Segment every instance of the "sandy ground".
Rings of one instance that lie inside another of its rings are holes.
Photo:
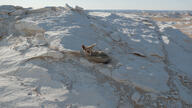
[[[191,38],[192,38],[192,16],[186,15],[182,15],[181,18],[174,18],[160,17],[153,17],[151,18],[155,21],[165,22],[166,23],[171,22],[175,22],[175,24],[173,24],[173,26],[180,30]],[[185,19],[188,18],[188,20]]]

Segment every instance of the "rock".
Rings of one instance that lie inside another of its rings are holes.
[[[42,28],[38,26],[31,22],[17,22],[15,25],[15,29],[21,34],[25,36],[34,36],[38,33],[39,34],[43,34],[44,35],[45,30]]]
[[[47,12],[48,11],[52,9],[49,8],[42,8],[33,10],[27,12],[28,14],[41,13]]]
[[[15,11],[16,9],[14,6],[10,5],[2,5],[4,6],[0,6],[0,14],[2,12],[7,13]]]
[[[71,6],[66,3],[65,5],[67,9],[73,9]]]
[[[17,10],[13,12],[10,13],[10,15],[19,16],[17,15],[21,15],[24,14],[28,11],[24,9],[20,9],[18,10]]]
[[[63,54],[58,51],[50,50],[48,51],[47,52],[40,55],[38,56],[49,57],[56,59],[61,59],[65,56]]]
[[[83,11],[84,9],[82,7],[76,6],[75,9],[77,11]]]
[[[33,36],[33,38],[31,38],[31,43],[36,46],[37,45],[45,45],[47,44],[47,40],[46,42],[44,35],[45,30],[42,28],[38,26],[31,22],[25,22],[21,21],[23,22],[16,22],[15,27],[17,33],[19,33],[19,35],[25,36],[29,37],[27,36]]]
[[[118,33],[119,32],[115,32],[111,34],[111,36],[112,40],[116,41],[120,41],[121,39]]]
[[[138,102],[139,98],[140,98],[140,94],[137,92],[136,92],[132,95],[131,99],[136,102]]]
[[[79,12],[83,12],[84,9],[82,7],[76,6],[75,7],[75,8],[72,7],[67,4],[66,3],[66,8],[70,10]]]

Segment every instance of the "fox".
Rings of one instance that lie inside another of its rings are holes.
[[[86,47],[83,43],[82,47],[81,45],[82,49],[85,59],[86,57],[89,61],[93,61],[97,63],[102,63],[106,64],[110,62],[111,60],[111,58],[103,51],[96,51],[92,49],[97,45],[95,44],[97,43],[93,44],[89,46]]]
[[[69,50],[71,51],[62,50],[58,49],[60,48],[53,48],[52,46],[52,49],[49,45],[49,48],[60,52],[66,55],[72,55],[76,57],[83,57],[87,59],[89,61],[97,63],[101,63],[108,64],[111,60],[111,58],[103,51],[96,51],[93,49],[96,45],[96,43],[93,44],[89,46],[85,46],[84,44],[81,45],[81,49],[82,50],[78,51]]]
[[[93,52],[93,47],[97,46],[96,45],[95,43],[91,45],[86,47],[84,44],[81,46],[83,52],[86,56],[90,56],[93,55],[94,51]]]

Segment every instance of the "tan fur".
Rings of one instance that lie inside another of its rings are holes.
[[[93,44],[91,45],[86,47],[85,45],[82,45],[82,48],[86,56],[87,55],[91,55],[93,52],[93,47],[97,46],[95,45],[97,44]]]
[[[93,48],[94,46],[95,48],[96,44],[93,44],[87,47],[84,45],[82,45],[82,48],[85,55],[85,59],[86,58],[90,61],[96,62],[99,63],[109,63],[111,60],[109,56],[105,53],[102,51],[94,51]]]
[[[65,51],[67,50],[63,51],[59,51],[62,53],[66,55],[70,55],[78,57],[84,57],[88,60],[92,62],[101,63],[108,63],[112,60],[111,59],[107,54],[102,51],[97,51],[93,50],[93,47],[97,46],[95,45],[97,44],[93,44],[89,46],[82,45],[83,54],[79,51]],[[59,50],[60,49],[54,48],[55,50]]]

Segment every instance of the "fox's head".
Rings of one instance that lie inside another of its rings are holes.
[[[85,45],[82,45],[82,48],[86,56],[87,55],[91,55],[93,51],[93,47],[97,46],[95,45],[97,44],[93,44],[91,45],[86,47]]]

